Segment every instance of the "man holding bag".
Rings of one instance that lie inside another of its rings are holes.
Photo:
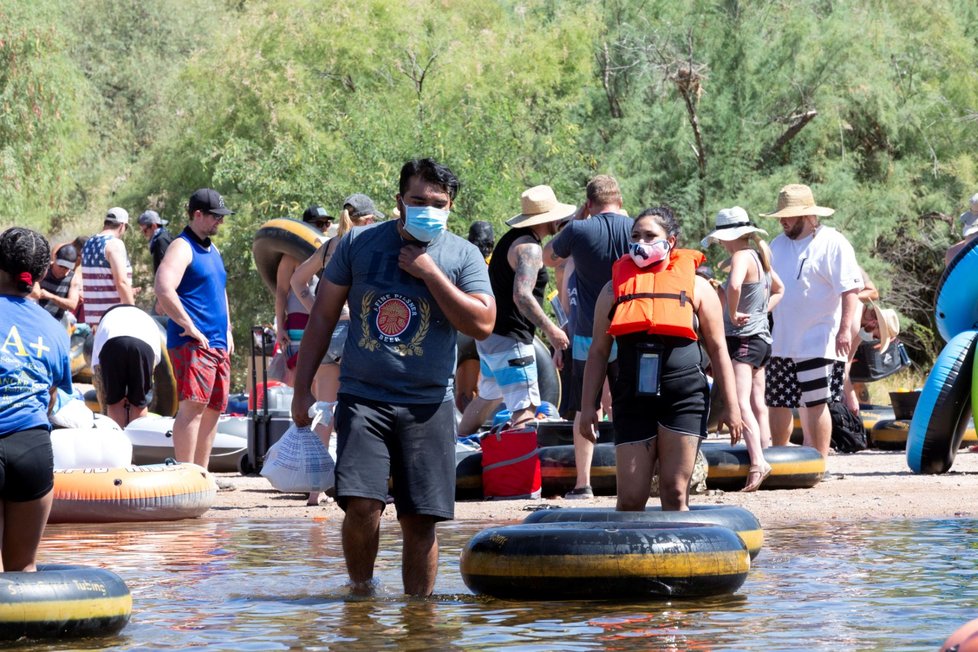
[[[401,170],[397,205],[401,218],[367,228],[354,228],[341,240],[326,269],[299,350],[292,415],[297,427],[311,423],[308,412],[314,401],[310,386],[345,303],[350,305],[350,333],[343,352],[338,401],[334,417],[337,436],[336,500],[345,513],[342,533],[344,556],[355,593],[371,593],[374,565],[379,545],[380,519],[386,504],[388,477],[393,479],[392,493],[403,537],[402,574],[405,593],[425,597],[433,592],[439,554],[434,524],[454,517],[455,467],[455,429],[452,379],[455,367],[456,330],[480,340],[492,333],[496,310],[484,260],[476,247],[445,229],[459,185],[457,177],[446,167],[428,158],[408,161]]]

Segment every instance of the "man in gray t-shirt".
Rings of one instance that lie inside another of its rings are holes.
[[[431,159],[411,160],[402,167],[397,205],[401,215],[399,220],[353,230],[342,239],[326,269],[299,350],[292,415],[297,427],[310,425],[308,411],[314,400],[309,388],[344,304],[350,308],[350,332],[342,357],[340,386],[334,420],[337,435],[336,498],[345,515],[342,533],[347,570],[356,593],[370,593],[379,539],[379,520],[386,504],[388,477],[393,479],[392,493],[403,537],[402,575],[406,594],[425,596],[432,594],[437,570],[436,521],[453,518],[455,486],[455,430],[453,392],[456,330],[480,340],[489,336],[495,321],[495,305],[484,260],[475,246],[445,229],[459,183],[453,172]]]

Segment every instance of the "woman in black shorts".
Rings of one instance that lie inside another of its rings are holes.
[[[764,458],[763,449],[771,446],[771,433],[765,394],[765,368],[771,356],[771,336],[768,315],[784,294],[784,285],[771,267],[769,247],[758,235],[767,233],[752,224],[746,211],[739,207],[720,210],[716,217],[716,229],[702,240],[704,248],[715,242],[720,243],[731,257],[720,266],[729,268],[728,278],[720,288],[727,347],[732,358],[738,401],[745,425],[744,439],[750,458],[750,467],[744,491],[756,491],[771,472],[771,467]]]
[[[595,442],[597,418],[592,399],[601,389],[613,339],[618,345],[619,375],[612,388],[612,410],[615,435],[618,500],[618,511],[642,511],[648,501],[655,464],[659,464],[660,499],[663,510],[687,510],[689,485],[700,441],[705,437],[709,407],[709,390],[698,340],[702,336],[729,408],[719,421],[728,424],[732,443],[740,440],[743,427],[734,389],[733,372],[724,341],[720,300],[708,281],[694,273],[705,257],[698,251],[675,249],[680,229],[670,209],[661,207],[644,210],[633,222],[630,251],[613,265],[612,281],[604,287],[595,307],[593,338],[585,368],[579,434]]]
[[[1,571],[36,571],[36,554],[53,499],[53,457],[48,416],[56,386],[72,393],[68,336],[60,323],[28,297],[47,269],[50,259],[48,242],[38,233],[24,228],[12,228],[0,233],[0,504],[0,547]]]

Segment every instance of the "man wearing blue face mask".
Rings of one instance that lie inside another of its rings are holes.
[[[338,399],[334,417],[337,436],[336,498],[345,515],[342,531],[344,554],[354,592],[370,593],[379,540],[379,524],[388,493],[388,477],[394,479],[391,491],[403,536],[402,575],[406,594],[425,596],[433,592],[439,554],[434,524],[454,517],[455,471],[455,430],[453,392],[456,330],[480,340],[489,336],[494,326],[496,310],[484,258],[475,246],[445,229],[460,182],[448,168],[430,159],[408,161],[401,170],[397,205],[401,218],[367,228],[355,227],[341,241],[326,268],[299,350],[292,415],[297,426],[309,425],[313,397],[309,388],[345,302],[350,305],[350,333],[343,352]]]

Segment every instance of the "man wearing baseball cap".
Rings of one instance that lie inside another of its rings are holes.
[[[172,242],[156,274],[155,289],[158,300],[170,320],[167,325],[167,346],[177,382],[179,405],[173,428],[174,454],[177,461],[194,463],[207,469],[219,417],[227,405],[230,377],[230,356],[233,350],[226,290],[226,272],[221,254],[211,240],[226,216],[233,214],[217,191],[205,187],[192,193],[187,207],[188,225]]]
[[[155,210],[146,210],[138,217],[138,225],[141,232],[149,241],[149,247],[152,259],[154,275],[158,269],[173,238],[172,234],[165,228],[168,222],[162,219]]]
[[[76,248],[71,244],[66,244],[58,249],[54,263],[50,265],[45,275],[40,282],[39,305],[50,313],[56,319],[61,320],[67,311],[74,311],[79,303],[80,293],[80,275],[74,274],[78,255]]]
[[[102,231],[89,238],[81,249],[82,267],[82,293],[85,304],[84,320],[94,331],[105,312],[114,305],[123,304],[134,305],[134,296],[132,288],[132,269],[125,245],[122,238],[128,228],[129,216],[127,211],[120,207],[113,207],[108,210],[104,219]]]

